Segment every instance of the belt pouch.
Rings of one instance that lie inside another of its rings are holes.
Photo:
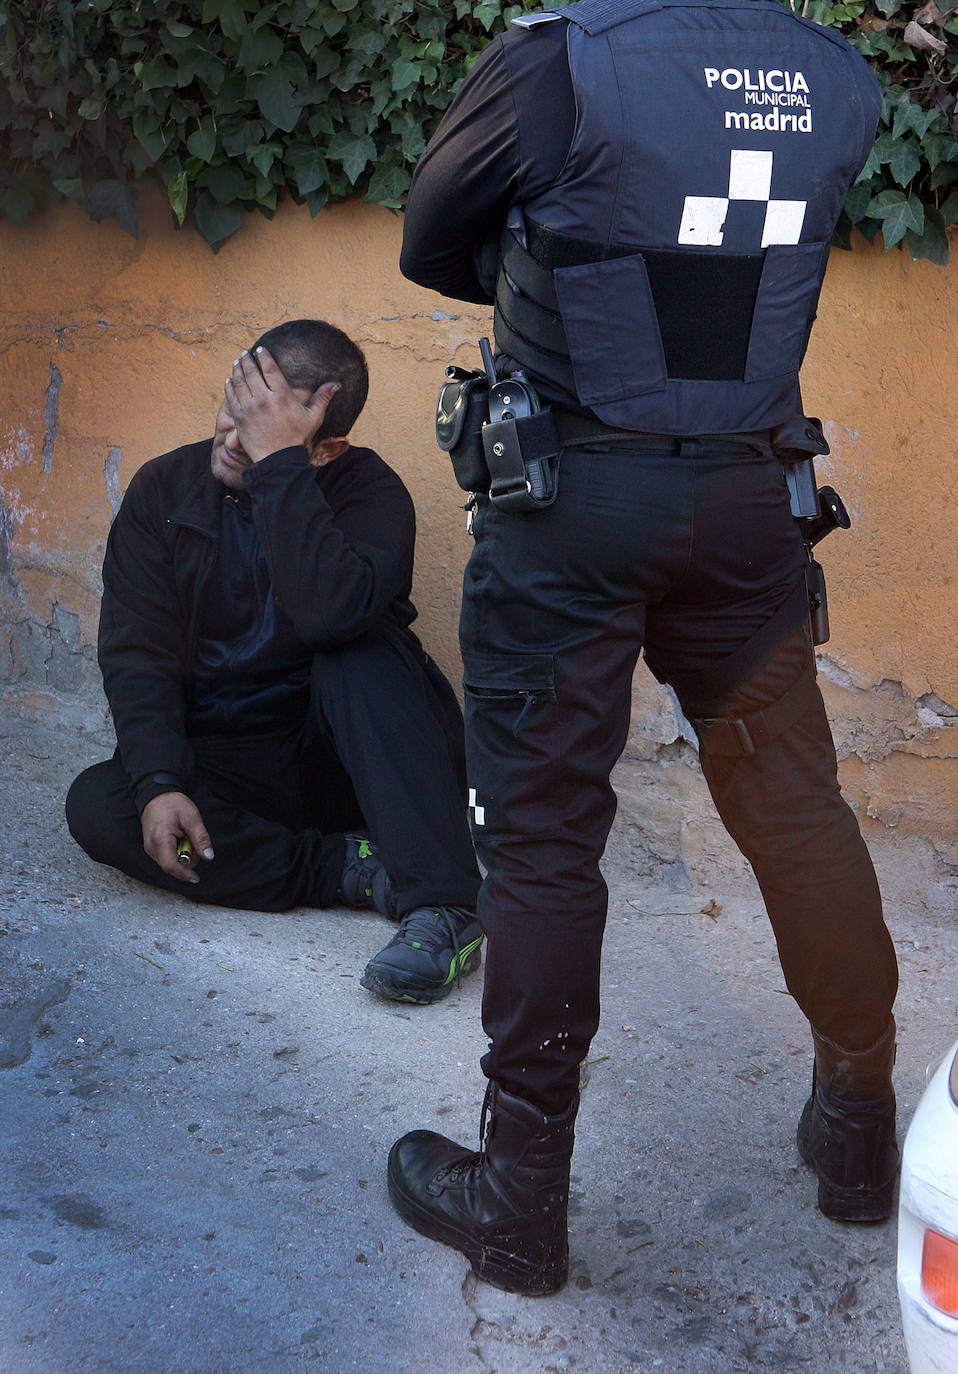
[[[481,430],[489,414],[488,399],[489,381],[485,374],[477,371],[466,376],[452,378],[442,384],[439,394],[436,419],[436,434],[438,446],[450,456],[456,481],[464,491],[486,493],[489,489],[491,480],[485,457]]]

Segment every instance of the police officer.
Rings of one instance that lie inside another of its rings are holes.
[[[556,426],[546,488],[477,495],[461,625],[473,833],[488,873],[479,903],[489,951],[483,1008],[488,1128],[478,1155],[432,1132],[414,1131],[392,1147],[388,1184],[397,1211],[418,1231],[462,1250],[480,1276],[510,1292],[552,1293],[567,1279],[567,1196],[580,1064],[598,1024],[599,957],[608,896],[598,867],[616,806],[608,776],[627,739],[632,671],[641,651],[654,675],[672,686],[699,739],[702,766],[721,818],[757,874],[789,988],[813,1028],[814,1084],[798,1128],[799,1151],[818,1174],[819,1206],[830,1218],[871,1222],[890,1215],[897,1161],[891,1075],[897,969],[874,874],[857,822],[838,790],[835,751],[815,677],[805,542],[791,510],[787,460],[823,446],[802,414],[797,382],[837,218],[873,141],[881,94],[865,63],[837,33],[799,18],[775,0],[583,0],[558,12],[521,17],[478,61],[418,166],[407,210],[402,268],[414,281],[460,299],[494,303],[498,375],[524,371]]]

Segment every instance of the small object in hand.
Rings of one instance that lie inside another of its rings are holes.
[[[193,860],[194,854],[191,842],[188,838],[182,837],[177,845],[177,861],[184,866],[190,866]]]

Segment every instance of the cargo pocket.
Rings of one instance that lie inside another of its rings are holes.
[[[561,745],[553,656],[548,654],[520,655],[468,652],[463,655],[470,823],[476,843],[504,836],[540,838],[557,834],[560,823],[560,795]]]

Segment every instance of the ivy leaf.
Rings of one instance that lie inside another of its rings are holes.
[[[392,65],[391,69],[393,86],[395,90],[402,90],[419,82],[421,71],[420,64],[400,56]]]
[[[892,128],[893,137],[899,139],[909,132],[914,132],[923,137],[933,122],[940,117],[937,109],[926,109],[916,102],[906,93],[896,108]]]
[[[217,20],[225,37],[234,41],[241,41],[247,31],[248,23],[242,0],[206,0],[203,14],[204,22],[210,22],[206,20],[207,10],[215,4],[216,12],[212,17]]]
[[[234,163],[225,163],[209,167],[202,171],[197,178],[197,184],[207,189],[212,197],[220,204],[226,206],[239,199],[245,195],[247,179],[240,167]]]
[[[872,147],[864,165],[857,179],[855,184],[870,180],[881,168],[881,156],[876,142]]]
[[[949,226],[958,223],[958,191],[955,191],[945,202],[941,208],[941,212],[944,223]]]
[[[284,164],[293,177],[298,194],[306,198],[318,190],[326,183],[328,172],[326,161],[319,149],[312,145],[302,144],[291,147],[285,155]]]
[[[282,145],[274,140],[245,146],[245,155],[247,159],[255,168],[260,175],[264,177],[268,175],[278,154],[282,154]]]
[[[180,87],[188,85],[195,79],[202,81],[212,92],[216,92],[224,79],[226,69],[223,62],[215,53],[197,47],[191,49],[180,55],[178,60],[179,82]]]
[[[98,120],[102,114],[104,107],[104,99],[100,96],[91,96],[84,99],[80,104],[78,108],[78,114],[80,118],[89,121]]]
[[[172,210],[180,227],[184,225],[188,202],[188,179],[185,171],[180,171],[167,183],[167,197]]]
[[[869,184],[857,184],[851,190],[846,198],[844,208],[852,224],[856,224],[865,217],[872,198],[872,192]]]
[[[958,184],[958,162],[941,162],[932,173],[929,179],[930,189],[934,190]]]
[[[479,4],[472,8],[472,14],[477,21],[487,31],[491,29],[495,21],[500,17],[501,7],[497,0],[482,0]]]
[[[82,181],[79,177],[74,178],[58,178],[53,181],[53,186],[60,194],[73,200],[79,204],[85,205],[85,194]]]
[[[87,193],[87,212],[94,221],[99,222],[110,217],[115,217],[122,228],[134,238],[138,237],[139,230],[137,197],[134,188],[128,183],[114,179],[103,179],[95,183]]]
[[[207,195],[201,192],[198,198],[194,214],[196,225],[202,236],[214,251],[218,251],[224,241],[240,227],[243,219],[243,209],[237,204],[220,204]]]
[[[261,71],[274,65],[279,59],[283,52],[284,45],[281,37],[268,28],[247,31],[240,44],[238,59],[239,66],[248,71]]]
[[[367,135],[356,136],[342,130],[330,140],[327,151],[329,157],[341,163],[345,174],[351,184],[355,183],[370,161],[376,158],[376,148],[372,139]]]
[[[134,70],[139,67],[138,75],[141,87],[145,91],[176,86],[177,80],[177,73],[175,68],[161,58],[156,58],[145,64],[135,64]]]
[[[903,187],[908,185],[920,168],[922,163],[919,146],[914,139],[910,137],[897,143],[888,165],[894,179]]]
[[[411,182],[411,175],[406,168],[396,165],[378,167],[371,178],[365,199],[368,202],[379,204],[392,208],[398,208]]]
[[[924,228],[924,205],[914,197],[908,197],[901,191],[890,189],[882,192],[872,200],[868,207],[868,216],[882,221],[882,232],[886,248],[892,247],[902,239],[905,233],[912,230],[921,235]]]
[[[192,155],[207,163],[211,162],[217,143],[217,131],[212,119],[204,119],[198,129],[187,138],[187,148]]]
[[[941,266],[948,265],[950,253],[948,236],[944,219],[940,211],[931,206],[925,206],[925,224],[922,233],[910,231],[905,234],[905,241],[913,260],[927,259]]]
[[[166,151],[170,137],[161,125],[156,110],[149,108],[136,111],[133,118],[133,131],[140,144],[153,162],[158,161]]]
[[[274,70],[255,77],[251,83],[255,98],[263,115],[277,127],[286,132],[291,132],[298,121],[302,106],[290,82],[282,72]]]

